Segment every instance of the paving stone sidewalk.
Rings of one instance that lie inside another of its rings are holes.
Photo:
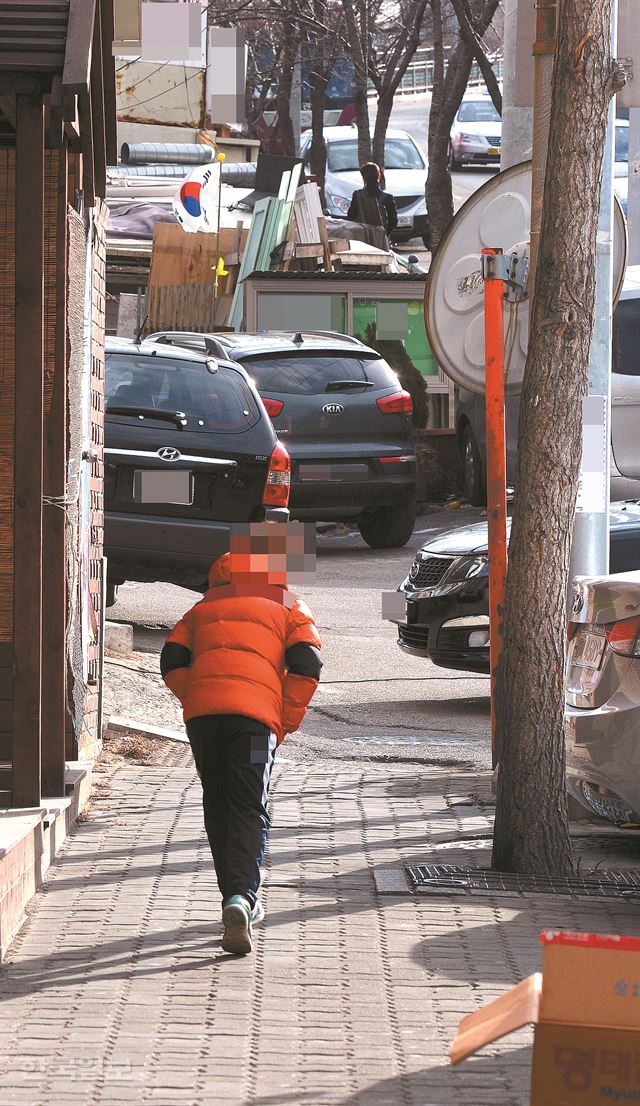
[[[488,824],[482,808],[458,807],[444,796],[474,792],[475,780],[412,764],[280,763],[275,772],[272,793],[274,826],[263,891],[268,919],[258,932],[254,956],[238,959],[222,953],[217,890],[202,825],[199,783],[186,753],[178,766],[120,766],[63,849],[1,969],[0,1098],[4,1106],[191,1104],[233,1106],[527,1106],[531,1033],[524,1031],[452,1071],[447,1054],[459,1018],[539,967],[538,933],[546,926],[638,934],[638,904],[530,896],[513,899],[382,895],[375,889],[411,860],[484,863],[487,843],[460,837],[482,833]]]

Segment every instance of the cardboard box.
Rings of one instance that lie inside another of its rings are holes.
[[[486,1045],[528,1024],[535,1025],[530,1106],[595,1106],[605,1102],[640,1101],[640,938],[550,931],[540,935],[543,946],[543,972],[530,976],[507,993],[461,1021],[451,1049],[451,1061],[455,1065]]]

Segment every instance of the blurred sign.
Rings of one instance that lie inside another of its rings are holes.
[[[207,82],[207,107],[213,122],[242,123],[245,117],[246,52],[244,31],[236,27],[216,27],[209,27]]]
[[[619,0],[618,11],[618,25],[617,54],[618,58],[631,58],[634,76],[627,83],[621,92],[617,94],[616,102],[618,107],[633,108],[640,107],[640,5],[637,0]]]
[[[582,398],[582,461],[575,512],[607,513],[608,468],[608,442],[607,397],[603,395],[590,395]]]

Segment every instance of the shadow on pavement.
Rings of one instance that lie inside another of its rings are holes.
[[[497,1104],[501,1106],[524,1106],[530,1081],[531,1047],[527,1045],[517,1048],[511,1047],[494,1056],[472,1057],[454,1069],[447,1061],[417,1071],[405,1073],[370,1084],[340,1100],[339,1106],[395,1106],[410,1102],[420,1106],[455,1106]],[[252,1106],[284,1106],[288,1103],[316,1105],[320,1091],[320,1087],[306,1092],[301,1088],[291,1092],[261,1095],[252,1100]]]

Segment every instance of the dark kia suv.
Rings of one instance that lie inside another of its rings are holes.
[[[164,332],[152,336],[157,343],[214,352],[242,365],[252,379],[273,422],[276,433],[285,443],[292,462],[290,508],[292,518],[308,521],[342,520],[356,523],[366,543],[375,548],[402,546],[410,539],[415,521],[416,465],[411,396],[401,388],[396,374],[379,354],[356,339],[335,333],[218,333],[210,335]]]
[[[174,582],[186,587],[205,588],[210,563],[228,548],[231,525],[270,518],[287,521],[291,463],[287,451],[280,443],[257,391],[242,366],[204,352],[171,347],[147,340],[140,343],[114,338],[107,340],[105,400],[105,551],[108,561],[108,601],[114,602],[116,586],[126,580]]]

